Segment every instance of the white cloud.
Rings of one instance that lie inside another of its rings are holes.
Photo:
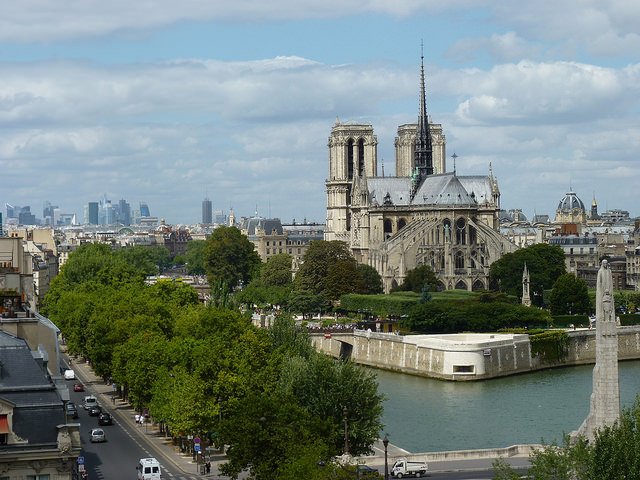
[[[637,65],[618,70],[571,62],[558,62],[540,63],[523,61],[516,64],[499,65],[487,71],[477,69],[451,73],[459,79],[448,84],[451,93],[456,92],[466,98],[459,103],[456,114],[460,122],[468,124],[502,124],[521,123],[525,124],[546,123],[577,123],[615,116],[638,105],[639,78]]]
[[[451,0],[444,2],[437,0],[406,0],[395,2],[384,0],[326,0],[322,2],[315,0],[280,0],[272,2],[261,0],[218,0],[214,1],[188,0],[177,2],[173,0],[156,0],[151,2],[116,0],[75,0],[64,2],[45,0],[20,0],[16,2],[3,2],[0,6],[0,41],[41,42],[100,36],[118,32],[134,35],[136,31],[171,25],[183,21],[227,21],[262,22],[316,18],[332,18],[370,13],[376,13],[404,17],[421,12],[435,13],[454,8],[480,4],[477,0]]]

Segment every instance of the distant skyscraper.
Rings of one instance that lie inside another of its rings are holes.
[[[87,214],[85,219],[85,223],[92,225],[97,225],[99,222],[99,202],[89,202],[87,205]]]
[[[21,208],[18,217],[18,223],[21,225],[36,225],[37,223],[35,216],[30,212],[30,206],[26,206]]]
[[[121,199],[118,204],[118,218],[119,222],[126,226],[131,225],[131,209],[130,204],[123,199]]]
[[[226,225],[227,221],[227,217],[226,216],[222,210],[216,210],[213,215],[213,219],[215,224],[224,225]]]
[[[102,206],[102,215],[103,215],[102,219],[101,224],[106,225],[112,225],[116,223],[115,209],[108,199]]]
[[[147,203],[143,202],[140,202],[140,216],[143,217],[150,217],[150,211]]]
[[[53,205],[49,201],[45,201],[43,208],[43,221],[45,225],[55,226],[56,223],[55,212],[58,207],[59,206]]]
[[[212,201],[207,198],[205,198],[202,202],[202,223],[205,224],[211,224],[213,219],[212,216]]]
[[[20,209],[20,207],[18,207],[5,203],[6,215],[7,220],[13,218],[17,218],[17,213]]]
[[[2,237],[4,236],[3,223],[2,218],[2,214],[0,211],[0,237]]]

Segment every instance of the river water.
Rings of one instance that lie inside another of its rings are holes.
[[[413,453],[500,447],[504,447],[516,444],[561,442],[563,435],[577,429],[588,414],[592,382],[593,364],[540,371],[527,374],[476,382],[448,382],[380,370],[376,370],[380,392],[386,396],[383,422],[386,426],[384,431],[392,443]],[[619,363],[620,393],[622,407],[630,407],[640,392],[640,361],[628,361]]]

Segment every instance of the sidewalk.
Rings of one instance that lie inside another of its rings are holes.
[[[186,475],[196,475],[203,478],[222,478],[219,473],[219,465],[226,461],[225,455],[220,452],[216,451],[210,456],[211,474],[200,474],[200,468],[202,464],[197,465],[190,454],[181,453],[179,447],[172,444],[172,439],[160,432],[158,424],[150,423],[140,425],[135,422],[135,411],[129,403],[115,396],[111,385],[105,384],[103,380],[95,375],[92,369],[86,362],[73,360],[71,367],[84,385],[89,387],[98,398],[98,402],[110,412],[119,423],[127,425],[131,431],[136,432],[141,439],[160,457],[161,463],[167,461]]]

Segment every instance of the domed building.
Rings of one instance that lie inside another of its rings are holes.
[[[583,201],[579,198],[575,192],[570,191],[563,197],[559,203],[556,211],[555,222],[558,223],[567,223],[582,224],[586,223],[587,217],[585,207]]]

